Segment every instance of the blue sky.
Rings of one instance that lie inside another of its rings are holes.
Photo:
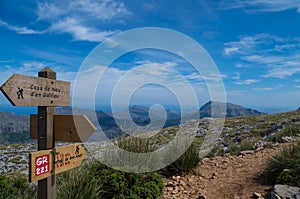
[[[132,29],[146,27],[158,27],[171,29],[184,34],[200,43],[214,61],[220,72],[225,86],[227,101],[266,111],[288,111],[300,107],[300,0],[245,0],[221,1],[203,0],[185,1],[173,0],[159,1],[151,0],[139,1],[135,0],[119,1],[104,0],[52,1],[33,1],[1,0],[0,8],[0,84],[6,81],[8,77],[15,73],[34,75],[45,66],[49,66],[58,73],[58,79],[74,82],[77,73],[82,63],[92,50],[104,40],[122,32]],[[149,68],[144,75],[149,73],[150,68],[154,79],[160,79],[165,68],[172,67],[184,76],[195,90],[201,105],[210,99],[204,82],[191,65],[178,55],[156,49],[147,49],[125,54],[110,65],[99,85],[96,95],[97,104],[109,104],[114,84],[127,72],[136,67]],[[158,85],[141,87],[131,98],[131,104],[151,104],[156,103],[176,105],[176,96]],[[0,99],[0,107],[6,107],[10,106],[7,100],[1,94]]]

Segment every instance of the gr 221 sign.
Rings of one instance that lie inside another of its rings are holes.
[[[35,157],[35,170],[34,168],[35,172],[34,175],[37,177],[44,174],[50,173],[50,154],[48,154],[44,155]]]
[[[52,149],[39,151],[30,153],[29,172],[29,181],[32,182],[40,180],[48,177],[54,174],[56,174],[72,169],[81,165],[83,161],[86,154],[85,150],[81,144],[70,144],[72,145],[63,146]]]

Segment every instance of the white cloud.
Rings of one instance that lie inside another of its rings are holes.
[[[22,73],[26,73],[28,71],[38,71],[47,66],[43,63],[32,61],[29,62],[24,62],[22,67],[21,67],[18,69],[24,72]]]
[[[236,0],[234,1],[223,1],[221,4],[221,8],[224,9],[230,9],[245,8],[247,11],[252,12],[277,12],[287,10],[296,9],[300,14],[300,4],[298,0]]]
[[[274,67],[273,69],[269,70],[268,70],[266,75],[263,75],[263,77],[270,78],[282,78],[282,79],[293,75],[297,73],[300,73],[300,63],[297,67],[287,66],[282,66]]]
[[[4,21],[0,20],[0,26],[3,26],[10,30],[17,32],[19,34],[42,34],[46,32],[44,31],[39,31],[25,27],[20,27],[11,25]]]
[[[37,14],[37,19],[34,23],[46,22],[51,25],[43,30],[36,30],[26,27],[22,27],[11,25],[4,21],[0,20],[0,26],[3,26],[10,30],[17,32],[19,34],[42,34],[51,32],[60,34],[65,33],[70,34],[74,40],[84,41],[99,42],[115,33],[119,32],[119,30],[109,30],[98,28],[100,27],[104,27],[105,24],[121,23],[123,17],[131,13],[125,7],[124,3],[110,0],[103,0],[99,1],[93,0],[78,0],[76,1],[63,1],[43,2],[38,2],[36,14]]]
[[[0,60],[0,63],[7,63],[14,62],[14,60]]]
[[[65,6],[65,4],[66,3],[62,1],[59,3],[64,4],[64,5],[63,5],[59,7],[53,3],[47,2],[38,2],[38,5],[36,13],[38,17],[37,21],[38,20],[40,20],[51,19],[59,17],[67,13],[68,13],[68,9],[62,9],[64,8],[62,7],[67,8],[67,6]]]
[[[300,85],[296,85],[293,87],[298,88],[300,89]]]
[[[285,78],[293,75],[300,72],[299,67],[300,67],[299,56],[300,49],[299,42],[299,38],[285,38],[285,39],[266,33],[261,34],[248,36],[241,36],[238,41],[234,41],[228,42],[224,44],[225,47],[223,51],[224,56],[232,59],[233,58],[237,60],[236,67],[240,68],[251,67],[255,68],[258,73],[257,75],[266,78]],[[244,82],[235,82],[238,84],[244,84]],[[230,51],[230,49],[239,49],[234,51]]]
[[[272,87],[266,87],[264,88],[255,88],[252,90],[261,91],[270,91],[275,89]]]
[[[0,65],[0,70],[1,74],[0,79],[0,83],[6,81],[11,75],[16,74],[20,74],[32,76],[37,76],[39,71],[48,66],[46,63],[39,62],[33,61],[26,61],[24,62],[23,62],[21,67],[16,68],[8,65]],[[75,72],[67,71],[65,71],[62,67],[54,66],[50,66],[57,74],[58,79],[64,80],[73,81],[76,75]],[[67,79],[64,77],[68,77]]]
[[[253,55],[251,55],[242,57],[243,60],[254,63],[265,64],[271,64],[281,62],[285,59],[286,59],[286,57],[278,56],[267,56],[269,55],[264,56],[255,54]]]
[[[149,103],[153,98],[159,99],[166,94],[161,93],[162,87],[168,89],[177,91],[176,96],[185,96],[184,98],[188,100],[191,96],[191,91],[186,88],[194,88],[194,92],[198,95],[198,91],[206,88],[204,84],[198,84],[202,79],[198,79],[200,76],[196,74],[183,75],[176,71],[174,67],[179,63],[175,62],[164,62],[160,63],[156,62],[145,61],[139,63],[137,66],[129,70],[123,70],[118,68],[99,66],[94,66],[79,73],[81,83],[79,84],[77,89],[81,91],[80,96],[82,103],[86,102],[85,97],[91,95],[88,93],[93,93],[101,99],[110,104],[111,97],[115,94],[117,95],[120,103],[125,103],[127,94],[139,90],[143,92],[140,96],[144,99],[140,100],[144,103]],[[92,91],[91,89],[95,88],[95,83],[97,87],[96,91]],[[152,92],[146,93],[143,91],[150,91]],[[168,101],[169,98],[165,100]]]
[[[224,49],[224,54],[226,55],[230,55],[236,53],[240,52],[239,51],[239,47],[229,47]]]
[[[236,80],[240,80],[240,73],[236,72],[235,71],[235,76],[234,76],[230,79]]]
[[[116,23],[120,20],[126,15],[130,14],[130,13],[125,6],[124,3],[110,0],[103,0],[99,1],[91,0],[79,0],[77,1],[55,1],[51,3],[45,2],[39,2],[37,10],[38,21],[45,21],[50,22],[51,25],[48,31],[56,33],[66,33],[71,35],[74,40],[84,41],[99,42],[108,37],[120,31],[118,30],[105,30],[98,28],[103,26],[103,24],[109,23],[111,24]]]
[[[281,52],[285,50],[289,50],[293,48],[298,47],[294,44],[284,44],[282,45],[275,45],[274,49],[272,50],[276,51]]]
[[[242,81],[241,76],[239,72],[235,72],[235,76],[232,76],[231,79],[236,80],[232,83],[239,85],[250,85],[258,82],[261,80],[255,79],[247,79],[243,80]]]
[[[202,80],[203,78],[201,74],[197,73],[193,73],[188,75],[185,77],[189,80]]]
[[[75,1],[55,1],[51,3],[45,2],[39,2],[37,10],[38,20],[48,20],[52,21],[62,17],[70,16],[74,18],[80,18],[84,20],[89,19],[87,20],[96,19],[103,20],[103,21],[107,20],[109,21],[120,18],[125,15],[130,13],[122,2],[115,1],[109,0],[102,0],[98,1],[94,0],[79,0]]]
[[[94,28],[87,27],[83,25],[82,26],[78,20],[74,18],[67,18],[63,20],[56,23],[51,26],[49,30],[53,32],[62,33],[66,33],[71,34],[75,41],[76,40],[86,41],[99,42],[108,37],[114,34],[119,31],[100,31]]]
[[[258,82],[261,80],[251,79],[248,79],[244,80],[240,80],[232,83],[239,85],[250,85]]]
[[[37,76],[38,72],[39,71],[44,67],[46,67],[46,65],[42,63],[38,62],[30,61],[26,61],[28,62],[24,62],[21,67],[17,68],[17,69],[11,66],[7,65],[0,65],[0,74],[1,72],[0,80],[0,84],[4,83],[9,77],[16,73],[19,74],[21,74],[33,76]],[[4,68],[6,69],[3,69]]]
[[[243,55],[255,52],[260,45],[265,44],[269,44],[275,42],[282,42],[285,40],[281,38],[267,33],[260,33],[262,34],[240,36],[239,41],[233,41],[225,43],[224,44],[225,47],[223,51],[223,55],[227,56],[230,55],[241,54]]]

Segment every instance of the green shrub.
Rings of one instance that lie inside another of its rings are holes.
[[[242,139],[240,143],[238,144],[235,143],[230,145],[229,149],[229,153],[232,155],[239,155],[240,153],[240,152],[248,150],[252,150],[253,149],[253,145],[260,139],[258,137],[254,136],[255,137],[247,138]]]
[[[267,176],[268,176],[273,183],[287,184],[289,185],[296,186],[300,186],[300,142],[298,139],[298,141],[294,143],[283,149],[280,153],[273,157],[268,161],[268,165],[266,171]]]
[[[160,173],[166,177],[170,177],[176,175],[184,175],[188,174],[191,170],[198,166],[199,163],[201,159],[200,160],[199,153],[199,147],[193,142],[183,154],[175,161],[169,165],[159,171]]]
[[[278,142],[281,143],[285,141],[281,138],[288,136],[299,136],[300,132],[300,125],[293,125],[291,126],[290,126],[278,132],[276,132],[276,133],[272,138],[271,136],[270,141],[274,142]]]
[[[156,173],[150,173],[148,174],[142,174],[145,175],[137,179],[134,186],[133,185],[133,190],[131,196],[133,197],[127,197],[130,198],[157,198],[162,193],[163,187],[163,183],[161,177]]]
[[[94,161],[96,162],[86,163],[80,167],[57,175],[56,183],[57,195],[57,199],[69,199],[73,198],[80,199],[96,199],[100,198],[107,199],[115,198],[122,199],[142,199],[146,198],[153,199],[159,197],[163,189],[163,182],[161,176],[156,173],[128,173],[110,168],[100,162]],[[15,199],[23,198],[24,199],[28,199],[37,198],[36,193],[36,189],[31,188],[25,176],[17,175],[8,176],[6,175],[0,175],[0,198]]]
[[[156,147],[153,140],[145,138],[131,137],[121,137],[117,139],[117,145],[121,148],[127,151],[137,153],[147,153],[152,152],[156,150]]]
[[[16,173],[8,175],[0,174],[0,198],[16,199],[20,198],[27,199],[31,199],[36,197],[35,194],[35,189],[30,187],[26,177],[27,176]]]
[[[211,158],[217,156],[223,156],[225,153],[223,149],[224,148],[222,148],[219,146],[214,146],[208,154],[207,157]]]
[[[295,174],[295,172],[291,171],[283,171],[283,172],[279,174],[279,175],[276,179],[276,184],[285,184],[287,185],[300,187],[300,175]]]
[[[239,155],[241,151],[239,145],[238,146],[235,142],[234,144],[231,144],[229,148],[229,153],[232,155]]]
[[[256,137],[250,137],[252,138],[247,138],[242,140],[240,144],[240,151],[244,151],[253,149],[253,145],[260,139]]]
[[[95,199],[100,198],[107,199],[116,198],[120,199],[133,198],[157,198],[161,193],[163,189],[162,177],[155,173],[147,173],[143,174],[137,173],[128,173],[111,168],[98,161],[94,161],[90,163],[86,163],[81,167],[58,175],[57,182],[57,199],[80,198],[78,199],[93,198]]]
[[[56,187],[57,189],[57,198],[60,199],[66,199],[70,198],[83,199],[87,198],[91,199],[95,199],[100,198],[101,194],[100,190],[101,186],[99,185],[100,183],[95,175],[95,173],[93,170],[93,165],[89,163],[85,163],[85,164],[78,168],[59,174],[58,173],[56,181],[57,183]]]
[[[92,169],[96,172],[95,177],[97,177],[101,187],[102,193],[101,198],[107,199],[116,198],[123,199],[128,198],[157,198],[161,193],[163,189],[163,184],[161,176],[154,172],[148,173],[128,173],[114,169],[110,168],[99,162],[93,163],[95,167]]]

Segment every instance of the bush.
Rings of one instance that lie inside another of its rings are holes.
[[[62,173],[57,175],[57,181],[56,179],[57,185],[56,184],[57,192],[57,198],[60,199],[66,199],[70,198],[83,199],[87,198],[94,199],[100,198],[101,194],[100,190],[101,186],[99,186],[100,183],[95,175],[95,173],[93,170],[93,165],[89,163],[85,163],[85,164],[78,168]]]
[[[110,168],[99,162],[96,161],[91,163],[86,163],[80,167],[57,175],[56,183],[57,195],[57,199],[68,199],[72,198],[81,199],[96,199],[100,198],[107,199],[115,198],[122,199],[153,199],[159,197],[163,189],[163,182],[161,176],[156,173],[128,173]],[[0,198],[17,199],[21,198],[28,199],[37,198],[36,193],[36,189],[32,189],[24,176],[18,175],[6,176],[8,175],[0,175]]]
[[[255,137],[247,138],[242,139],[240,143],[238,144],[235,143],[231,145],[229,149],[229,153],[232,155],[239,155],[240,153],[240,152],[248,150],[252,150],[253,149],[253,145],[260,139],[258,138],[254,136]]]
[[[300,187],[300,177],[299,173],[298,175],[293,172],[287,171],[283,171],[276,179],[276,184],[285,184],[287,185]]]
[[[234,142],[231,146],[230,144],[229,153],[232,155],[239,155],[241,151],[239,146],[235,143]]]
[[[198,166],[199,163],[201,159],[200,160],[199,153],[199,147],[193,142],[189,148],[175,161],[166,167],[160,170],[159,172],[166,177],[171,177],[175,175],[184,175],[188,174],[191,170]]]
[[[217,156],[222,156],[226,153],[225,152],[221,147],[217,145],[218,146],[214,146],[208,154],[207,157],[211,158]]]
[[[157,198],[161,193],[163,189],[162,177],[155,173],[147,173],[143,174],[137,173],[128,173],[110,168],[98,161],[95,161],[90,163],[86,163],[81,167],[58,175],[57,182],[57,198],[61,199],[74,198],[78,199],[93,198],[95,199],[100,198],[107,199],[116,198],[120,199],[133,198],[139,199],[140,198]]]
[[[298,141],[294,143],[283,149],[280,153],[273,157],[268,161],[268,165],[266,171],[266,173],[270,179],[273,183],[283,184],[287,184],[293,186],[300,186],[300,142],[298,139]]]
[[[18,174],[14,174],[6,175],[0,174],[0,198],[16,198],[16,199],[20,198],[27,199],[31,199],[35,197],[35,189],[30,187],[25,175]]]
[[[272,137],[271,136],[270,141],[275,142],[283,143],[285,141],[281,138],[288,136],[299,136],[300,132],[300,125],[294,125],[290,126],[278,132]]]
[[[137,153],[147,153],[152,152],[156,150],[156,147],[153,141],[154,140],[147,139],[147,138],[129,137],[121,137],[117,139],[117,145],[121,148],[127,151]]]
[[[95,176],[98,180],[100,184],[102,192],[101,198],[107,199],[116,198],[123,199],[128,198],[157,198],[161,193],[163,189],[163,184],[161,176],[154,172],[150,173],[128,173],[107,167],[107,166],[99,162],[94,163]]]

